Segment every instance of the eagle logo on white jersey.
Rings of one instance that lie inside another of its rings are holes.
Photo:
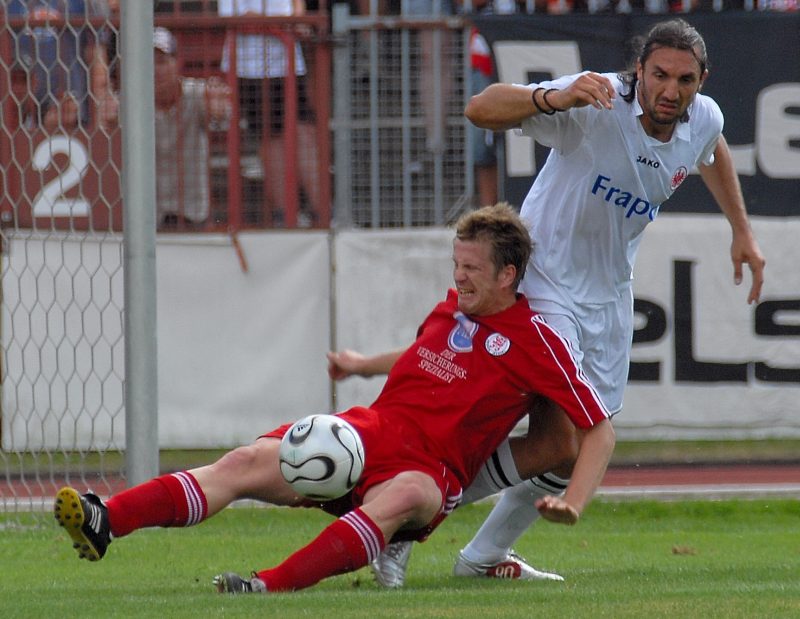
[[[680,166],[675,172],[672,176],[671,181],[671,188],[673,191],[679,187],[684,181],[688,176],[688,169],[684,166]]]

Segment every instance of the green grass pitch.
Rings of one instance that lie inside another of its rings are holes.
[[[800,617],[800,502],[790,500],[704,502],[593,502],[578,525],[570,528],[542,521],[521,539],[516,549],[536,566],[564,574],[566,583],[540,583],[461,579],[451,576],[452,560],[490,510],[487,504],[463,507],[445,521],[429,541],[414,548],[406,588],[394,592],[379,589],[367,569],[333,578],[300,593],[259,596],[219,596],[210,584],[214,574],[227,569],[243,573],[272,566],[314,537],[331,519],[316,510],[234,508],[192,529],[157,529],[142,531],[114,542],[105,558],[96,564],[78,560],[67,536],[48,514],[0,515],[0,617],[146,617],[175,618],[278,616],[295,617],[511,618],[516,617],[711,618]]]

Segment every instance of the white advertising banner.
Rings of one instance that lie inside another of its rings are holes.
[[[229,237],[209,235],[159,235],[157,248],[159,441],[162,448],[229,447],[248,443],[276,426],[309,413],[329,411],[330,391],[325,354],[330,348],[330,277],[329,238],[327,232],[277,233],[240,234],[240,246],[248,267],[244,272]],[[5,255],[7,276],[4,281],[3,346],[6,351],[2,415],[2,448],[8,450],[52,449],[125,444],[122,241],[120,237],[77,241],[52,236],[11,239]]]
[[[742,284],[735,287],[729,252],[731,233],[723,216],[661,215],[645,234],[635,272],[635,297],[648,313],[637,313],[637,335],[632,352],[632,370],[624,408],[614,423],[621,438],[731,438],[800,435],[800,272],[797,266],[799,256],[800,219],[776,218],[756,218],[751,222],[767,260],[766,279],[759,303],[748,306],[746,301],[751,279],[746,265]],[[636,373],[647,378],[637,380]]]
[[[325,232],[240,233],[239,240],[249,269],[244,273],[227,236],[216,246],[204,243],[193,245],[189,236],[181,243],[162,239],[158,246],[159,437],[163,447],[224,447],[250,443],[260,434],[311,413],[329,411],[330,392],[325,355],[330,346],[330,280],[329,235]]]
[[[229,447],[250,442],[259,434],[304,415],[372,403],[384,380],[354,377],[332,386],[327,377],[325,352],[336,347],[375,353],[408,345],[419,324],[452,284],[451,229],[369,231],[252,233],[239,235],[248,270],[243,270],[229,237],[161,235],[157,249],[159,438],[163,448]],[[750,273],[735,287],[729,255],[730,231],[722,215],[661,215],[645,234],[635,274],[637,320],[625,407],[614,421],[620,439],[800,437],[800,249],[800,218],[755,218],[752,223],[767,258],[766,281],[759,304],[746,304]],[[105,240],[97,245],[53,239],[11,241],[5,259],[18,278],[4,282],[3,344],[8,364],[4,371],[2,434],[3,449],[109,444],[124,445],[121,240]],[[98,263],[94,280],[73,276],[76,264]],[[26,274],[49,272],[54,276],[46,281]]]
[[[637,264],[634,289],[637,300],[636,336],[632,351],[632,379],[628,385],[624,410],[614,420],[620,439],[699,438],[755,438],[800,435],[800,289],[797,240],[800,236],[800,219],[756,218],[752,224],[768,260],[767,275],[760,303],[747,305],[750,278],[746,266],[742,285],[734,286],[730,256],[730,229],[722,215],[661,215],[645,234]],[[336,245],[337,345],[372,354],[410,343],[421,320],[452,284],[450,262],[452,231],[357,232],[338,234]],[[338,408],[371,402],[384,382],[380,379],[351,378],[337,386]]]

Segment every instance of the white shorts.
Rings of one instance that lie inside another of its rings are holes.
[[[529,299],[531,308],[540,314],[565,338],[570,342],[575,358],[579,361],[586,376],[591,381],[603,402],[612,415],[618,413],[622,408],[624,391],[628,377],[633,330],[633,301],[631,296],[629,302],[576,306],[570,309],[554,302]]]

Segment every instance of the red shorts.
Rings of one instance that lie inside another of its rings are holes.
[[[355,407],[336,415],[350,423],[358,431],[364,447],[365,457],[364,472],[356,485],[349,493],[338,499],[324,502],[308,501],[306,507],[317,507],[338,517],[362,505],[365,493],[372,487],[390,479],[404,471],[419,471],[431,477],[436,483],[443,498],[439,513],[429,524],[420,529],[398,531],[391,541],[407,540],[424,541],[428,536],[461,501],[462,487],[453,473],[438,459],[430,454],[416,429],[406,428],[385,421],[374,410],[363,407]],[[286,424],[262,436],[281,439],[292,424]]]

